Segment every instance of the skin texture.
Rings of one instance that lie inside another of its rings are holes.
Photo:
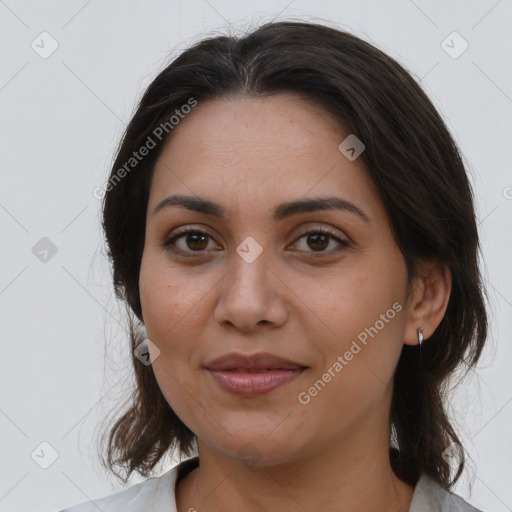
[[[332,117],[311,103],[291,93],[264,98],[223,98],[200,103],[174,130],[155,167],[148,207],[145,244],[140,275],[141,304],[148,338],[161,350],[152,367],[165,398],[181,419],[197,436],[200,465],[178,484],[176,492],[178,511],[212,511],[313,510],[357,512],[408,511],[414,488],[396,478],[388,460],[392,379],[403,344],[418,344],[417,327],[422,327],[426,344],[444,315],[451,287],[450,273],[425,262],[422,278],[414,281],[408,296],[406,265],[390,231],[389,219],[361,158],[350,162],[337,148],[348,134]],[[235,396],[217,386],[201,365],[231,351],[248,353],[269,352],[309,367],[299,378],[260,397]],[[337,196],[353,202],[369,216],[369,224],[352,212],[333,210],[303,213],[274,223],[270,211],[281,202],[318,196]],[[305,392],[348,350],[361,332],[377,323],[397,302],[401,307],[356,354],[307,404],[299,403],[298,394]],[[153,215],[154,206],[172,194],[196,195],[222,204],[228,216],[224,220],[173,205]],[[176,253],[161,245],[184,225],[208,233],[206,239],[182,237],[175,242]],[[250,235],[263,250],[251,264],[244,260],[235,250]],[[319,241],[303,235],[307,229],[317,233],[319,228],[330,228],[347,247],[330,238]],[[249,446],[254,453],[250,465],[243,461]]]

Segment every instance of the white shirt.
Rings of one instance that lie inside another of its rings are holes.
[[[70,507],[59,512],[177,512],[175,496],[175,489],[178,476],[183,477],[199,465],[197,456],[180,463],[159,477],[153,477],[109,496]],[[484,512],[467,503],[463,498],[445,489],[425,474],[422,474],[415,488],[409,512]]]

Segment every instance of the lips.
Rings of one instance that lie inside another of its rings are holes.
[[[265,394],[298,378],[308,367],[292,361],[267,353],[263,353],[247,355],[236,353],[231,353],[207,363],[204,367],[215,383],[223,390],[239,396],[254,397]]]
[[[234,370],[252,372],[259,372],[278,369],[287,370],[298,370],[306,368],[306,366],[268,353],[245,354],[235,353],[229,353],[203,365],[209,370],[224,371]]]

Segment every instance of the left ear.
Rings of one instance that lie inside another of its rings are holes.
[[[449,301],[452,285],[451,271],[448,266],[435,262],[421,262],[419,266],[419,276],[414,279],[411,286],[411,292],[406,310],[407,318],[403,341],[406,345],[415,345],[419,343],[417,329],[422,328],[422,333],[425,340],[431,336],[443,319]]]

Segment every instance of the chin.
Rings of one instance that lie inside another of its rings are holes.
[[[272,438],[272,433],[269,437],[268,432],[260,435],[256,434],[250,435],[246,432],[242,435],[238,436],[234,434],[223,442],[219,443],[211,442],[207,443],[221,454],[229,458],[237,460],[242,464],[248,467],[261,468],[273,466],[289,462],[299,458],[300,447],[291,445],[289,435],[284,439],[277,435]]]

